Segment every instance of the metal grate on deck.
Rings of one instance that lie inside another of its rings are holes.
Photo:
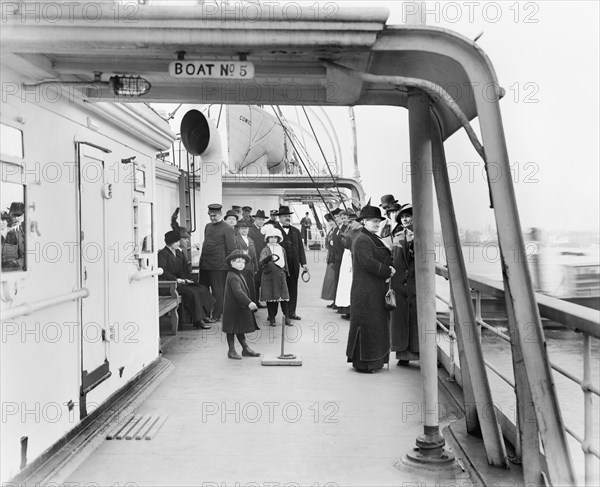
[[[151,441],[167,420],[167,416],[145,415],[133,415],[126,419],[111,431],[106,437],[107,440],[123,440],[121,439],[130,440],[134,439],[139,440],[143,439]]]

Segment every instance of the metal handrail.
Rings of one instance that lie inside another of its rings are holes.
[[[73,292],[58,296],[33,302],[34,303],[24,303],[13,308],[10,308],[2,312],[2,321],[4,321],[20,316],[28,315],[36,311],[58,305],[66,302],[88,297],[90,293],[88,289],[84,287]]]
[[[581,445],[585,460],[585,477],[586,485],[592,485],[594,472],[593,456],[600,459],[600,451],[593,445],[593,418],[592,395],[600,396],[600,390],[592,383],[591,374],[591,342],[590,337],[600,338],[600,317],[596,311],[588,308],[538,293],[535,294],[541,316],[563,324],[565,327],[582,333],[584,342],[583,361],[583,379],[579,379],[573,374],[559,366],[550,362],[552,368],[575,383],[581,386],[584,394],[584,437],[577,435],[572,429],[565,425],[565,431]],[[510,337],[491,326],[481,318],[481,295],[485,294],[501,300],[505,298],[503,286],[487,278],[468,276],[469,285],[476,293],[476,318],[477,324],[491,331],[503,340],[510,342]],[[514,389],[514,382],[507,377],[489,362],[485,361],[486,366]],[[436,274],[449,280],[448,270],[443,266],[438,264],[436,268]],[[450,348],[451,366],[454,371],[454,344],[451,339]],[[436,295],[437,299],[447,304],[452,315],[452,303],[441,296]],[[445,332],[449,334],[450,330],[438,321],[438,326]]]

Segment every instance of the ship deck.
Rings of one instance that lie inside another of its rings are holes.
[[[312,278],[308,284],[300,282],[298,313],[302,318],[293,328],[287,327],[288,339],[286,350],[302,357],[302,366],[261,366],[261,358],[228,359],[225,336],[216,326],[211,330],[184,329],[175,336],[163,338],[163,357],[173,364],[171,373],[142,401],[135,405],[135,414],[166,417],[166,422],[151,440],[106,440],[64,481],[84,484],[153,486],[198,485],[216,487],[240,485],[265,486],[333,486],[472,485],[468,475],[458,466],[437,472],[404,464],[401,459],[414,448],[416,437],[423,433],[422,380],[417,362],[409,368],[397,367],[392,355],[390,367],[371,374],[358,374],[345,359],[345,350],[349,323],[326,306],[327,302],[319,299],[324,267],[324,253],[314,252],[308,260]],[[262,330],[247,336],[252,348],[264,354],[279,354],[281,327],[265,327],[266,309],[260,309],[257,317]],[[451,400],[440,390],[440,412],[456,410],[446,404]],[[441,417],[441,428],[450,419]]]

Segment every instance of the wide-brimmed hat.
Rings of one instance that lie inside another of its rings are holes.
[[[366,219],[376,219],[383,220],[385,219],[381,214],[380,208],[368,205],[363,207],[360,214],[356,220],[358,221],[362,221]]]
[[[265,236],[265,241],[268,241],[268,238],[273,236],[278,237],[280,243],[283,239],[283,237],[281,231],[273,226],[274,225],[268,225],[266,231],[264,232]]]
[[[235,217],[237,221],[239,218],[239,217],[238,213],[234,210],[230,210],[225,214],[224,219],[226,219],[231,216]]]
[[[243,219],[239,219],[235,226],[237,228],[245,227],[246,228],[250,227],[252,224],[249,220]]]
[[[290,212],[289,206],[280,206],[278,212],[277,211],[277,216],[286,215],[290,215],[295,213],[291,211]]]
[[[170,231],[165,233],[164,236],[164,240],[166,244],[166,245],[170,245],[180,240],[180,234],[178,231],[172,230]]]
[[[337,208],[335,209],[330,212],[332,216],[336,216],[342,212],[343,211],[339,208]]]
[[[398,200],[391,194],[386,194],[388,195],[383,195],[381,198],[381,203],[382,204],[378,205],[384,209],[387,209],[387,206],[392,205],[390,204],[398,203]]]
[[[229,265],[232,260],[239,258],[243,258],[248,264],[251,260],[250,256],[245,253],[241,250],[240,249],[236,249],[231,252],[231,254],[226,257],[226,261],[228,265]]]
[[[256,214],[254,215],[250,215],[254,218],[267,218],[265,214],[264,210],[257,210]]]
[[[410,212],[412,214],[413,207],[411,203],[408,203],[401,206],[399,214],[406,212]]]

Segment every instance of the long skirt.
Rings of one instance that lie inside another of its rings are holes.
[[[360,359],[360,330],[359,333],[356,346],[355,345],[353,356],[347,358],[347,362],[352,362],[354,368],[359,370],[366,371],[378,370],[382,368],[385,364],[389,363],[389,354],[379,359],[370,361],[365,361]]]
[[[345,249],[343,255],[340,267],[339,277],[336,295],[335,302],[338,307],[350,307],[350,298],[352,282],[352,255],[349,249]]]
[[[338,274],[335,270],[335,264],[328,264],[326,270],[323,282],[321,295],[321,299],[326,300],[335,300],[338,281]]]

